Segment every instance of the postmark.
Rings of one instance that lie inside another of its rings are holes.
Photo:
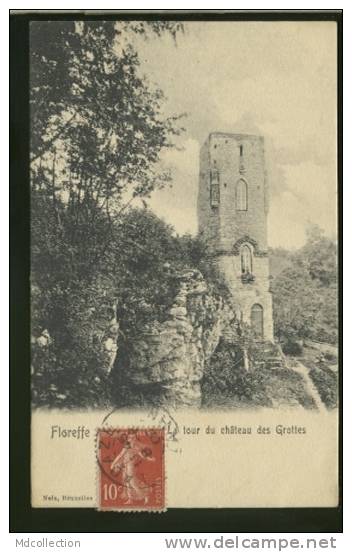
[[[165,491],[165,428],[102,428],[97,430],[98,505],[98,509],[102,511],[150,511],[161,512],[166,510]]]

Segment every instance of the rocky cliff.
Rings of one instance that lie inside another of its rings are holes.
[[[177,292],[164,322],[152,322],[133,342],[128,344],[128,357],[119,362],[117,368],[120,384],[132,397],[135,392],[135,403],[144,404],[152,404],[157,400],[175,406],[199,407],[201,403],[201,395],[200,382],[203,376],[205,363],[210,357],[219,343],[220,338],[224,333],[234,331],[235,314],[219,295],[210,290],[199,270],[185,270],[175,275]]]

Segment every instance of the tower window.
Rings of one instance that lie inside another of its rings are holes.
[[[243,157],[243,146],[242,143],[239,147],[240,157]]]
[[[241,248],[241,273],[244,274],[251,274],[252,272],[252,252],[249,246],[244,244]]]
[[[210,203],[211,207],[216,207],[219,205],[220,201],[220,195],[219,178],[219,174],[217,169],[213,169],[211,172],[210,179],[211,177],[210,186]]]
[[[246,182],[242,179],[240,180],[239,180],[236,186],[236,210],[241,211],[247,211],[248,207],[248,193],[247,186]]]

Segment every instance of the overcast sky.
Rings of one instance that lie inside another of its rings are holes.
[[[305,228],[310,222],[319,224],[331,237],[336,234],[336,27],[334,22],[186,22],[186,32],[178,38],[177,47],[170,37],[138,43],[142,62],[141,70],[166,93],[167,99],[165,109],[167,114],[187,113],[184,123],[186,130],[180,141],[184,151],[170,151],[165,154],[163,161],[172,165],[173,188],[156,192],[149,203],[155,212],[173,225],[178,233],[197,232],[196,208],[199,166],[199,148],[211,131],[221,131],[263,134],[266,144],[266,157],[271,195],[268,223],[269,245],[292,248],[301,246],[305,240]]]

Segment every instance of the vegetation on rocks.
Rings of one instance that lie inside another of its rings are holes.
[[[111,390],[116,382],[116,369],[129,370],[128,350],[139,336],[167,327],[170,336],[177,326],[190,334],[182,342],[176,361],[179,367],[185,350],[197,361],[188,363],[194,378],[190,384],[190,397],[201,384],[203,406],[274,406],[281,402],[309,407],[315,406],[305,393],[300,376],[289,370],[243,370],[244,354],[250,355],[253,338],[246,329],[237,327],[238,348],[222,344],[213,351],[221,335],[221,312],[229,298],[229,293],[222,279],[207,262],[207,247],[200,239],[187,235],[178,237],[171,227],[148,210],[145,201],[155,189],[168,185],[171,175],[158,164],[163,149],[174,147],[176,138],[182,132],[181,115],[164,117],[162,91],[152,86],[140,72],[140,61],[130,36],[136,34],[150,41],[168,33],[174,40],[182,31],[182,24],[175,22],[54,22],[36,21],[32,26],[30,71],[31,85],[31,203],[32,393],[34,405],[56,407],[104,407],[117,401],[140,405],[149,392],[158,395],[160,382],[154,372],[155,381],[146,387],[142,381],[131,390]],[[274,314],[276,335],[290,353],[295,354],[305,339],[336,343],[337,335],[336,292],[336,245],[315,228],[309,234],[307,244],[296,252],[272,250]],[[336,375],[329,369],[311,368],[311,375],[325,403],[332,406],[336,403]],[[186,304],[181,301],[179,273],[187,269],[201,272],[207,291],[197,296],[188,288]],[[144,207],[133,207],[136,198]],[[204,377],[197,370],[205,365]]]

